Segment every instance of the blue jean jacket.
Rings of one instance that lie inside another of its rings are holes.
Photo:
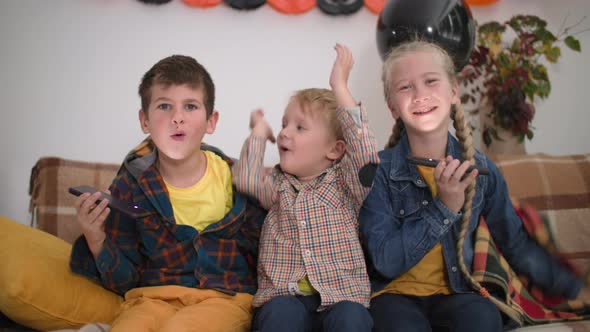
[[[399,142],[392,148],[379,152],[381,163],[377,170],[372,189],[359,212],[360,226],[373,292],[380,290],[393,280],[417,264],[437,243],[441,243],[451,290],[455,292],[472,292],[471,288],[458,266],[457,249],[462,213],[457,214],[450,210],[436,197],[432,198],[429,187],[420,177],[416,166],[407,162],[405,158],[410,154],[407,136],[403,135]],[[464,244],[464,260],[470,270],[473,261],[475,232],[480,215],[484,217],[495,242],[516,272],[526,275],[536,284],[551,294],[575,298],[582,286],[582,281],[560,265],[557,260],[530,239],[512,205],[504,178],[494,163],[478,151],[475,157],[477,165],[490,169],[490,176],[478,175],[472,215]],[[457,140],[449,134],[446,154],[460,159],[460,146]]]

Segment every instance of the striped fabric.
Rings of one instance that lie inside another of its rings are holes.
[[[491,156],[506,179],[511,197],[518,203],[534,207],[547,222],[547,241],[552,241],[560,254],[573,264],[577,271],[586,275],[590,274],[590,247],[587,242],[590,231],[590,154],[555,156],[543,154],[515,155],[499,155]]]
[[[297,281],[307,275],[313,287],[320,293],[322,301],[319,310],[343,300],[349,300],[368,306],[369,302],[370,287],[359,238],[357,215],[363,200],[370,188],[364,187],[359,179],[359,170],[365,165],[379,162],[373,133],[369,130],[365,111],[361,107],[350,110],[338,110],[338,117],[341,122],[347,144],[347,152],[341,161],[310,182],[303,184],[294,177],[280,171],[277,165],[270,175],[263,167],[265,140],[252,136],[246,140],[239,161],[235,166],[234,181],[238,189],[250,193],[261,201],[262,205],[270,209],[261,233],[258,269],[258,288],[253,304],[257,307],[276,296],[297,294]],[[358,125],[351,113],[361,114]]]

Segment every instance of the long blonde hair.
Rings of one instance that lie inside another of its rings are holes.
[[[452,84],[457,83],[457,76],[453,61],[447,52],[439,46],[431,42],[419,40],[414,40],[399,45],[391,50],[384,62],[382,73],[382,78],[384,93],[387,104],[391,107],[392,103],[391,88],[393,73],[393,68],[396,62],[401,58],[411,53],[420,52],[429,52],[439,57],[447,77]],[[465,201],[462,208],[463,214],[461,221],[461,228],[457,245],[457,254],[460,269],[473,288],[496,304],[498,308],[515,319],[514,312],[509,306],[490,295],[484,287],[476,280],[471,275],[465,263],[463,255],[463,251],[465,239],[472,214],[472,206],[475,193],[476,181],[473,181],[465,190]],[[451,117],[455,130],[455,134],[461,146],[461,158],[464,160],[469,160],[471,164],[475,165],[475,152],[471,132],[461,105],[451,105]],[[385,148],[393,147],[400,140],[405,128],[403,121],[399,118],[396,122]]]

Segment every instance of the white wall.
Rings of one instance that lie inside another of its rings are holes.
[[[222,148],[230,155],[237,156],[242,142],[248,133],[247,123],[250,111],[262,106],[277,131],[285,101],[294,90],[311,86],[328,87],[328,76],[334,56],[333,45],[338,41],[350,46],[356,57],[356,63],[350,82],[351,90],[368,108],[371,123],[381,146],[387,140],[392,123],[381,94],[380,77],[380,61],[375,42],[376,15],[364,9],[350,17],[330,17],[317,9],[300,16],[288,16],[275,11],[267,5],[251,12],[240,12],[223,5],[207,9],[191,8],[177,0],[162,6],[148,6],[134,0],[2,0],[0,5],[0,96],[3,117],[0,123],[0,187],[3,193],[0,199],[0,214],[24,223],[28,222],[28,181],[31,167],[41,156],[56,156],[87,161],[120,162],[127,151],[143,138],[137,119],[139,100],[136,91],[141,75],[159,59],[174,53],[194,56],[209,69],[217,86],[217,108],[221,114],[217,132],[207,141]],[[590,152],[588,129],[590,117],[587,106],[590,65],[587,61],[590,44],[590,32],[580,36],[584,53],[579,55],[565,50],[560,63],[549,68],[553,86],[551,98],[537,105],[535,140],[527,143],[527,151],[560,154]],[[590,0],[500,0],[494,5],[472,8],[474,17],[482,23],[490,19],[507,19],[513,13],[534,13],[546,18],[553,29],[557,29],[563,18],[569,13],[572,22],[590,14]],[[267,164],[278,162],[277,152],[270,147],[267,157]],[[590,20],[583,25],[590,28]]]

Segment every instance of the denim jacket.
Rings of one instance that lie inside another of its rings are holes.
[[[458,266],[457,243],[461,226],[461,211],[457,214],[450,210],[436,197],[432,197],[429,187],[420,177],[416,166],[407,162],[405,158],[410,154],[407,136],[403,135],[399,142],[392,148],[379,152],[381,162],[376,173],[372,190],[363,204],[359,216],[361,234],[366,253],[368,266],[373,292],[383,289],[387,284],[417,264],[437,243],[441,242],[450,288],[456,293],[473,291]],[[512,205],[505,181],[495,164],[478,151],[475,156],[476,164],[490,169],[490,175],[477,177],[476,191],[473,203],[473,211],[464,245],[464,261],[470,270],[473,261],[475,232],[480,216],[484,217],[495,242],[514,270],[525,275],[549,293],[574,298],[582,287],[582,282],[566,269],[562,268],[558,261],[530,239]],[[460,159],[460,146],[457,140],[448,134],[447,154]]]

